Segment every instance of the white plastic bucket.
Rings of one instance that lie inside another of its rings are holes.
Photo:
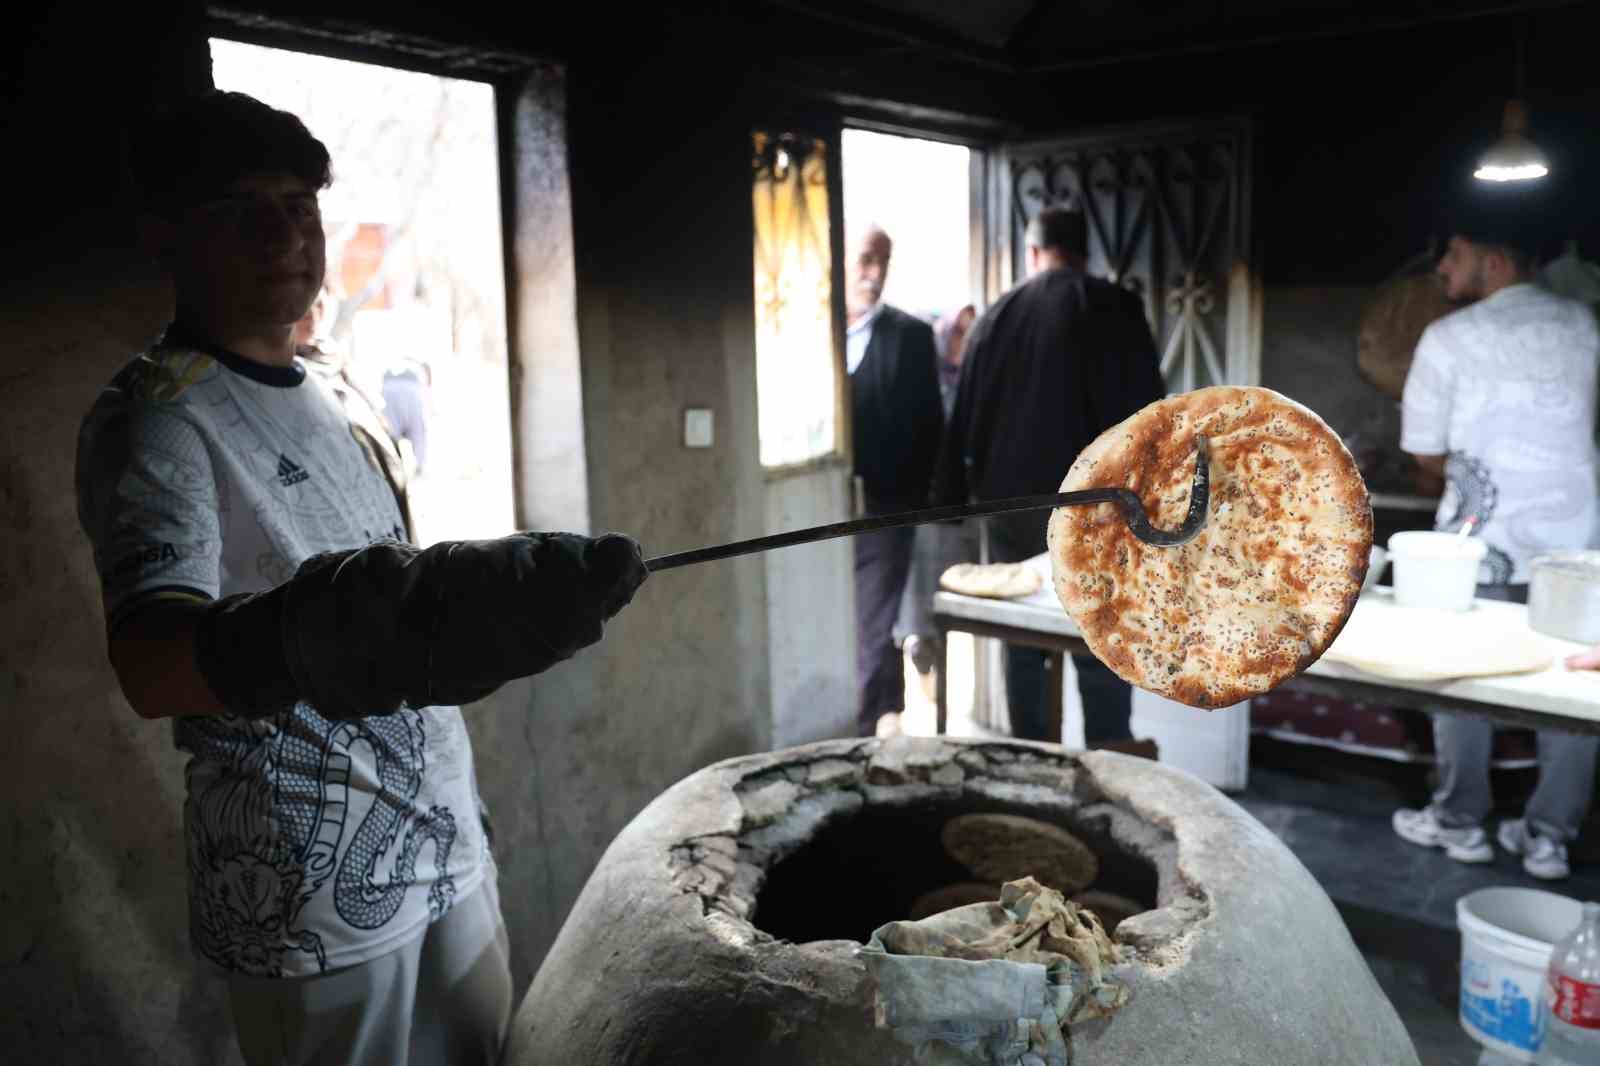
[[[1462,611],[1470,609],[1475,595],[1479,564],[1488,550],[1483,540],[1449,533],[1418,531],[1404,531],[1391,536],[1388,547],[1394,569],[1393,580],[1395,603],[1407,607],[1428,607]]]
[[[1462,949],[1459,1021],[1468,1034],[1488,1048],[1519,1062],[1532,1062],[1543,1035],[1541,997],[1553,944],[1577,926],[1582,915],[1580,902],[1548,891],[1516,887],[1494,887],[1471,892],[1457,900],[1457,922],[1462,935]]]

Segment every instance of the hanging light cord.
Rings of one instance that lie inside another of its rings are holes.
[[[1526,14],[1517,16],[1514,32],[1515,61],[1514,74],[1514,95],[1519,101],[1525,99],[1525,73],[1527,22]]]

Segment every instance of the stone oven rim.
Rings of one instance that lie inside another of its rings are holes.
[[[753,917],[768,872],[821,831],[870,807],[881,809],[971,798],[1035,806],[1057,823],[1077,816],[1110,819],[1124,849],[1154,867],[1159,884],[1157,906],[1124,921],[1117,935],[1133,957],[1157,967],[1180,962],[1194,933],[1212,914],[1207,893],[1184,871],[1183,847],[1169,818],[1156,811],[1141,811],[1102,787],[1096,765],[1148,762],[1115,753],[1074,751],[1053,745],[1011,739],[904,738],[845,740],[734,758],[710,767],[736,801],[723,828],[683,836],[667,846],[673,881],[679,891],[700,896],[701,914],[720,936],[731,936],[753,949],[787,944],[760,929]]]

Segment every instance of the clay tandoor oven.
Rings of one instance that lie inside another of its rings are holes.
[[[1416,1066],[1413,1046],[1325,893],[1281,842],[1239,806],[1191,775],[1141,759],[1104,752],[1081,754],[1042,744],[897,738],[885,741],[833,741],[724,762],[702,770],[662,794],[619,834],[590,878],[514,1018],[506,1062],[515,1066],[641,1064],[882,1064],[914,1062],[912,1050],[872,1024],[872,985],[857,950],[879,924],[905,918],[929,892],[974,879],[941,845],[941,829],[954,817],[982,812],[1028,816],[1068,831],[1093,849],[1100,869],[1091,890],[1129,901],[1134,912],[1114,927],[1133,974],[1133,1000],[1113,1017],[1071,1027],[1073,1066],[1167,1064]]]

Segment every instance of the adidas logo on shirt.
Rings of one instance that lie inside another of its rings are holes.
[[[280,482],[286,487],[305,481],[310,477],[309,473],[291,460],[285,455],[280,454],[277,471]]]

